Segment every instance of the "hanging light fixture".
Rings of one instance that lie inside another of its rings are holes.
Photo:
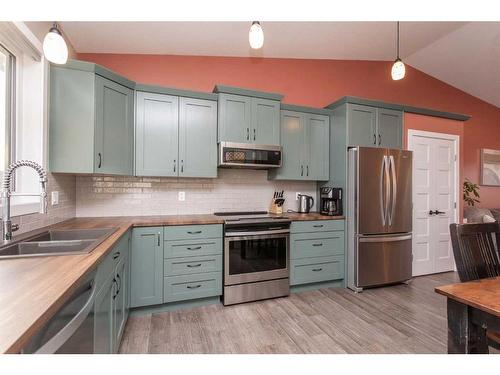
[[[264,40],[264,33],[259,21],[253,21],[249,31],[249,41],[251,48],[255,49],[259,49],[263,46]]]
[[[400,80],[404,78],[405,76],[405,66],[399,56],[400,38],[400,33],[399,20],[397,23],[397,57],[393,65],[392,64],[391,75],[393,80]]]
[[[54,22],[53,25],[45,37],[43,43],[43,50],[45,58],[49,61],[56,64],[66,64],[68,57],[68,49],[65,41],[58,27],[57,23]]]

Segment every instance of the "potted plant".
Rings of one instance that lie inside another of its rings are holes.
[[[480,203],[479,187],[477,184],[473,183],[468,179],[466,178],[463,184],[463,199],[467,205],[473,207],[476,203]]]

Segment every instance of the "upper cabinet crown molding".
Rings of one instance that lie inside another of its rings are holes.
[[[332,116],[332,110],[328,109],[317,108],[304,106],[289,104],[287,104],[281,103],[281,110],[300,112],[313,114],[330,116],[331,114]]]
[[[405,112],[449,119],[460,121],[467,121],[472,117],[464,114],[455,113],[420,107],[374,100],[351,96],[345,96],[340,99],[324,107],[332,110],[344,104],[355,104],[380,108],[393,110],[397,110]]]
[[[252,90],[235,87],[222,85],[216,85],[213,91],[215,93],[221,93],[237,95],[258,98],[273,100],[280,101],[282,100],[284,96],[280,94],[276,93],[272,93]]]
[[[209,100],[218,101],[218,95],[214,93],[199,92],[195,91],[173,88],[169,88],[161,86],[153,85],[142,84],[136,83],[136,91],[141,91],[151,93],[163,94],[191,98]]]

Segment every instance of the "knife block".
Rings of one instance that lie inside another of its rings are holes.
[[[273,198],[271,201],[270,207],[269,208],[269,212],[275,214],[282,214],[283,212],[283,205],[280,206],[275,202],[280,200],[284,198]]]

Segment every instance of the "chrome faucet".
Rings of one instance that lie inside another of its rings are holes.
[[[47,214],[47,199],[46,186],[47,178],[46,173],[42,166],[35,162],[27,160],[22,160],[11,164],[10,164],[4,173],[4,177],[1,194],[2,210],[2,238],[4,241],[8,241],[12,239],[12,232],[19,229],[19,225],[16,224],[12,225],[10,214],[10,196],[40,196],[40,208],[39,213]],[[18,168],[24,166],[32,168],[38,173],[41,187],[41,194],[34,194],[12,193],[11,190],[11,182],[14,171]]]

